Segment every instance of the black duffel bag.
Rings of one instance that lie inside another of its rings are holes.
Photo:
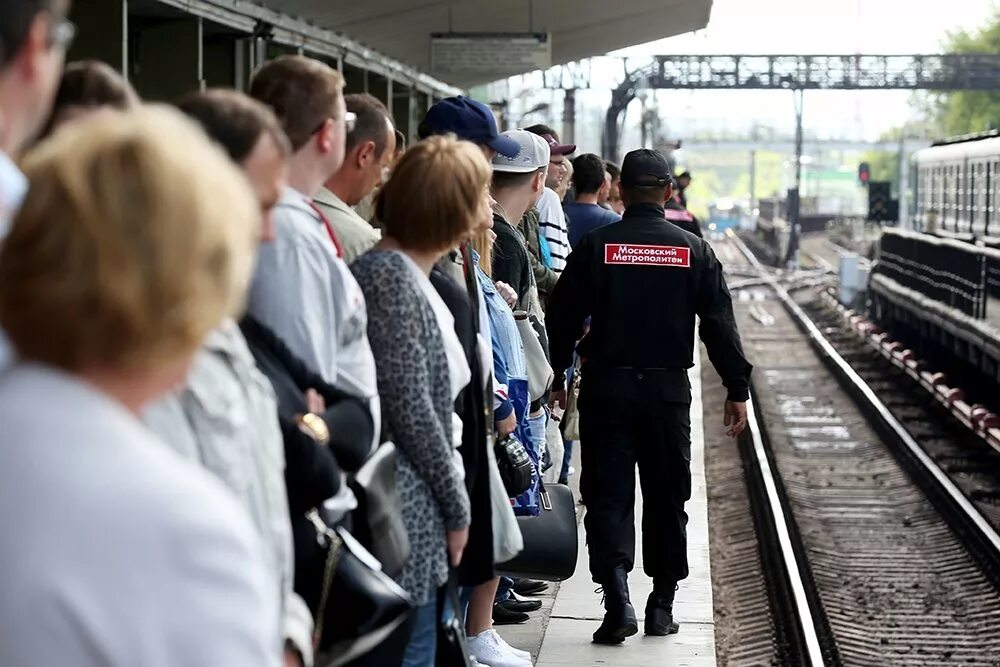
[[[540,490],[541,513],[536,517],[517,517],[517,522],[522,534],[524,549],[512,559],[496,566],[497,571],[508,576],[554,581],[562,581],[574,575],[578,553],[578,530],[575,499],[568,486],[557,484],[546,486],[542,484]]]

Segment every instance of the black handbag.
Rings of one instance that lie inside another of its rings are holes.
[[[523,493],[529,489],[532,483],[532,463],[524,446],[512,433],[495,442],[494,450],[498,467],[508,497],[513,498]]]
[[[411,614],[413,607],[408,593],[380,570],[378,561],[342,527],[332,528],[325,524],[317,511],[311,510],[306,516],[315,528],[318,546],[326,552],[321,592],[318,606],[315,613],[314,645],[316,649],[315,666],[320,667],[332,667],[345,664],[370,651],[392,634]]]
[[[447,584],[438,590],[436,607],[437,611],[438,627],[436,644],[435,667],[471,667],[470,653],[466,638],[465,625],[462,619],[462,610],[458,595],[455,571],[449,567],[449,578]],[[448,620],[444,620],[444,605],[446,598],[451,604],[453,613]]]
[[[398,576],[403,570],[410,557],[410,544],[402,517],[400,500],[395,481],[395,467],[397,451],[392,442],[385,442],[374,451],[357,473],[349,478],[348,483],[358,502],[358,506],[352,514],[352,533],[362,545],[376,557],[381,564],[383,571],[392,577]]]
[[[557,484],[546,486],[542,484],[540,491],[541,513],[536,517],[517,517],[518,526],[521,530],[524,546],[523,550],[512,559],[496,566],[497,571],[508,576],[555,581],[562,581],[574,575],[578,552],[578,529],[574,496],[568,486]]]

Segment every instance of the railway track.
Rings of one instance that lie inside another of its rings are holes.
[[[745,345],[756,366],[754,384],[755,419],[741,444],[742,470],[717,470],[725,493],[739,497],[730,488],[743,482],[753,510],[757,555],[741,564],[725,563],[719,575],[742,581],[766,581],[767,602],[732,606],[737,615],[749,614],[767,633],[751,655],[729,650],[727,664],[852,665],[1000,665],[1000,540],[989,504],[993,490],[979,458],[963,458],[970,450],[945,429],[947,414],[934,414],[892,373],[882,374],[871,355],[848,348],[851,340],[806,297],[804,310],[737,240],[729,241],[764,280],[764,286],[748,283],[756,298],[736,303]],[[720,257],[734,261],[731,250],[719,250]]]
[[[842,316],[828,305],[825,298],[816,298],[803,304],[804,309],[834,347],[866,383],[878,393],[889,410],[919,443],[928,455],[956,485],[995,530],[1000,531],[1000,453],[985,443],[979,435],[960,422],[932,395],[899,368],[887,362],[886,358],[845,325]]]

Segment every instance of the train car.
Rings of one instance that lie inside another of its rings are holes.
[[[1000,132],[994,131],[988,133],[958,137],[919,151],[914,155],[915,191],[915,204],[914,221],[916,229],[929,233],[968,241],[981,240],[990,245],[1000,244]]]
[[[748,217],[744,207],[730,198],[720,198],[709,204],[709,215],[706,224],[709,231],[716,232],[724,232],[728,229],[736,229],[747,226]]]

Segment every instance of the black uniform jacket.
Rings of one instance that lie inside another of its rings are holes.
[[[746,401],[751,368],[744,355],[721,265],[708,243],[665,220],[663,208],[655,204],[634,204],[627,209],[622,220],[587,234],[573,250],[551,297],[546,317],[553,368],[569,368],[574,345],[583,332],[583,321],[591,316],[591,329],[577,349],[589,367],[614,369],[683,370],[693,366],[695,316],[700,317],[700,338],[705,342],[710,359],[727,387],[729,400]],[[557,389],[564,380],[557,376]]]
[[[680,204],[673,200],[668,200],[665,205],[665,215],[669,221],[681,228],[703,239],[703,234],[698,220]]]

